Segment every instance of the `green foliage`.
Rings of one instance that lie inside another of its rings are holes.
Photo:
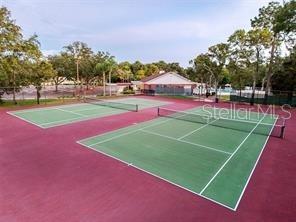
[[[29,66],[30,71],[27,73],[28,79],[31,85],[35,86],[37,93],[37,102],[39,105],[41,96],[40,92],[42,88],[42,84],[47,81],[54,77],[55,73],[50,63],[40,60],[38,60],[31,63],[25,64]]]
[[[294,0],[293,0],[285,3],[278,11],[275,15],[275,18],[274,31],[278,33],[283,32],[287,34],[294,32],[295,34],[296,28],[296,1]]]
[[[134,90],[133,89],[133,88],[127,86],[127,88],[126,86],[123,90],[123,94],[135,94]]]
[[[56,55],[50,56],[48,56],[48,61],[52,66],[52,67],[54,70],[55,74],[53,78],[53,80],[56,86],[56,90],[58,90],[58,85],[62,83],[66,80],[70,80],[73,78],[75,71],[75,62],[73,58],[67,54],[65,53],[61,53]]]
[[[291,55],[285,58],[281,66],[280,65],[281,68],[277,70],[276,74],[272,77],[272,86],[277,89],[279,90],[290,91],[296,90],[296,48],[295,46],[293,53],[292,51]]]
[[[31,67],[37,59],[41,57],[41,53],[39,49],[39,43],[37,40],[37,36],[35,35],[27,39],[23,38],[20,27],[16,25],[10,17],[10,13],[5,7],[1,7],[0,10],[0,76],[0,86],[9,87],[4,90],[8,93],[13,93],[13,99],[16,104],[15,95],[16,92],[21,86],[28,85],[31,83],[28,77],[28,73],[29,73],[32,67]]]
[[[212,61],[210,55],[208,54],[200,54],[193,60],[191,62],[193,65],[194,71],[192,74],[196,76],[192,77],[195,81],[199,81],[202,83],[210,81],[211,77],[214,77],[218,71],[218,66],[216,62]]]

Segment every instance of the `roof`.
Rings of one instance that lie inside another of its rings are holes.
[[[188,79],[182,76],[175,72],[168,72],[164,73],[161,73],[149,76],[142,79],[141,82],[147,84],[157,84],[164,85],[168,84],[169,85],[190,85],[195,84],[195,83]]]
[[[157,74],[152,75],[142,78],[144,79],[139,80],[142,82],[147,82],[151,80],[161,76],[167,73],[159,73]]]

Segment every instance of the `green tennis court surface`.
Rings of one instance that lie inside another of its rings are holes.
[[[111,115],[118,114],[130,111],[134,111],[143,109],[153,107],[164,105],[169,103],[159,101],[139,98],[123,98],[121,99],[104,100],[103,103],[91,100],[86,103],[82,103],[71,105],[65,105],[46,108],[30,109],[23,110],[19,111],[9,112],[8,113],[42,128],[46,128],[58,126],[89,119],[107,116]]]
[[[275,122],[275,118],[267,115],[252,113],[248,121],[240,121],[233,119],[197,119],[209,112],[213,112],[213,109],[205,109],[198,108],[185,112],[175,113],[168,110],[160,110],[160,115],[164,116],[148,122],[142,123],[80,141],[78,143],[148,173],[203,197],[233,210],[236,210],[241,197],[270,134],[277,134]]]

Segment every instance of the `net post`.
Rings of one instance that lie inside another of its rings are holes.
[[[138,104],[136,104],[136,112],[138,112]]]
[[[280,138],[283,139],[284,138],[285,124],[285,119],[283,119],[283,123],[281,127]]]
[[[160,107],[158,107],[157,110],[157,116],[160,116]]]
[[[284,132],[285,126],[283,126],[285,125],[281,126],[280,138],[283,139],[284,135]]]

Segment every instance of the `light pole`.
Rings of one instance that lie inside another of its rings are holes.
[[[76,80],[78,87],[80,85],[79,94],[80,96],[81,90],[81,84],[79,72],[79,64],[80,56],[79,55],[75,55],[76,63]]]

